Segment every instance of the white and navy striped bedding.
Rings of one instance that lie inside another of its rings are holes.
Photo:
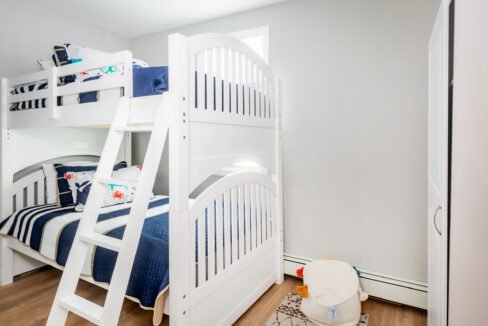
[[[168,67],[141,67],[133,65],[133,97],[149,96],[154,95],[159,95],[168,90]],[[122,88],[111,89],[96,91],[92,91],[73,95],[57,96],[57,105],[60,106],[80,104],[117,99],[124,95],[123,87]],[[10,111],[17,111],[29,109],[41,109],[47,107],[47,99],[39,99],[35,100],[24,101],[11,104]],[[45,89],[49,86],[45,80],[35,84],[21,85],[12,90],[12,94],[21,94],[39,90]],[[105,76],[93,76],[80,81],[70,81],[75,83],[91,81]]]
[[[24,208],[0,223],[0,234],[12,237],[59,265],[64,266],[66,262],[82,213],[75,211],[73,206],[65,207],[59,207],[54,204],[49,204]],[[168,253],[169,227],[168,223],[169,197],[156,196],[150,203],[133,268],[127,291],[127,295],[138,299],[143,307],[153,308],[157,297],[169,285],[169,264]],[[109,283],[111,278],[116,259],[117,253],[101,247],[93,247],[88,254],[82,273],[93,278],[95,281]],[[96,227],[97,232],[116,238],[121,239],[125,229],[131,204],[123,204],[102,208]]]

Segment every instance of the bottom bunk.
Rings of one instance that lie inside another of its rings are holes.
[[[60,269],[63,269],[73,242],[82,212],[76,212],[73,206],[61,208],[54,204],[46,204],[23,208],[0,224],[0,234],[8,239],[9,247],[23,254]],[[126,294],[128,298],[139,303],[143,309],[154,310],[153,322],[158,325],[162,319],[169,282],[169,263],[168,259],[169,249],[168,224],[169,198],[165,196],[156,196],[151,201],[139,245]],[[83,272],[83,279],[106,288],[110,281],[117,256],[116,252],[100,247],[94,247],[85,261]],[[130,208],[130,203],[104,207],[97,222],[97,232],[119,239],[123,236]]]

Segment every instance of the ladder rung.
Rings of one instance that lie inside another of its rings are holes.
[[[75,294],[73,294],[59,300],[59,305],[68,310],[93,323],[98,325],[101,319],[103,307],[98,305],[79,296]]]
[[[125,186],[136,186],[138,182],[138,180],[129,179],[113,178],[97,178],[98,182],[104,184],[124,185]]]
[[[115,130],[119,132],[152,132],[153,130],[153,125],[134,125],[132,126],[116,127]]]
[[[93,232],[89,232],[91,233],[80,233],[80,239],[84,242],[102,247],[108,249],[118,252],[120,249],[122,242],[122,240],[111,237],[101,234]]]

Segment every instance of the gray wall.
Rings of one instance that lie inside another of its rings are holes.
[[[167,65],[167,36],[175,31],[188,35],[204,32],[231,32],[266,25],[270,26],[270,62],[277,76],[282,79],[283,93],[285,218],[285,252],[315,258],[326,256],[346,260],[362,268],[422,281],[427,279],[426,199],[427,105],[427,45],[439,0],[296,0],[166,32],[133,39],[131,45],[134,55],[155,65]],[[167,172],[160,173],[159,191],[167,193]],[[141,150],[147,141],[142,135],[133,141]],[[166,171],[168,157],[165,152],[162,164]],[[136,161],[142,158],[135,151]]]
[[[488,21],[485,16],[488,11],[488,2],[483,0],[456,1],[454,72],[454,100],[452,190],[451,222],[449,303],[449,326],[486,325],[486,293],[488,293],[488,283],[486,279],[486,272],[488,268],[488,239],[487,235],[488,225],[488,217],[486,205],[488,197],[488,95],[488,71],[487,67],[488,49]]]

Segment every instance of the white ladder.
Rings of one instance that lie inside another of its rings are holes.
[[[47,322],[47,326],[60,326],[66,323],[68,312],[72,312],[95,324],[109,326],[117,324],[126,291],[152,191],[169,126],[169,119],[168,108],[164,106],[164,93],[155,118],[154,124],[148,125],[128,125],[130,110],[130,103],[128,98],[122,98],[118,107],[104,147],[83,215],[78,228]],[[105,302],[103,307],[85,299],[75,294],[76,289],[88,251],[94,245],[114,251],[119,252]],[[95,228],[102,204],[107,183],[125,184],[137,187],[124,235],[122,240],[95,233]],[[151,135],[139,180],[115,180],[111,178],[113,167],[126,132],[151,132]]]

